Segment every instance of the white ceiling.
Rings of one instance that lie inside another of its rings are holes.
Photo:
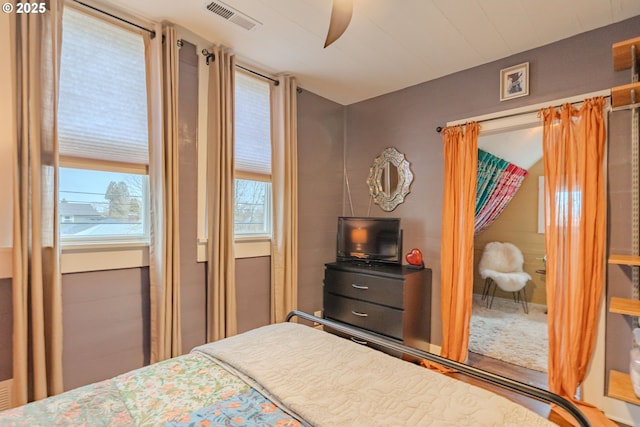
[[[478,147],[496,156],[527,170],[536,163],[543,157],[542,136],[542,126],[537,125],[529,127],[517,129],[511,129],[507,131],[490,134],[479,134],[478,139]]]
[[[123,9],[153,20],[169,20],[212,42],[232,48],[240,62],[272,74],[286,72],[295,76],[302,87],[341,104],[346,105],[400,89],[489,62],[635,16],[640,14],[640,0],[354,0],[353,20],[344,35],[328,48],[323,49],[331,10],[331,0],[222,0],[226,4],[263,24],[249,31],[206,10],[207,0],[105,0]]]

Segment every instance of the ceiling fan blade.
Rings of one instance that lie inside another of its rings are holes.
[[[340,37],[346,30],[351,20],[353,8],[353,0],[333,0],[331,16],[328,32],[324,46],[326,48]]]

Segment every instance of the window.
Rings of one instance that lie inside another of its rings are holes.
[[[270,202],[271,186],[269,182],[265,182],[245,179],[235,179],[235,204],[234,229],[236,236],[270,236],[270,218],[271,206]]]
[[[559,227],[578,226],[582,218],[582,190],[576,190],[570,191],[566,190],[559,190],[555,192],[556,218],[556,225]],[[571,224],[568,223],[571,218]]]
[[[270,112],[270,83],[242,72],[237,72],[235,83],[235,169],[236,173],[234,207],[234,230],[236,238],[271,238],[271,135]]]
[[[59,216],[62,244],[125,242],[148,242],[148,137],[145,50],[143,38],[141,34],[68,6],[64,14],[60,75],[60,93],[58,113],[58,128],[60,157]]]
[[[93,241],[122,240],[132,241],[145,240],[148,234],[146,216],[147,180],[145,175],[67,168],[60,168],[59,213],[61,219],[60,232],[67,242],[82,242],[89,239]]]

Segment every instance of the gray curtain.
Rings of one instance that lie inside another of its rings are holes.
[[[13,214],[13,350],[14,406],[62,392],[62,337],[61,286],[57,200],[58,170],[57,109],[63,1],[51,0],[44,14],[11,14],[12,33],[15,37],[13,51],[16,83],[15,108],[17,121],[14,147]]]
[[[177,106],[178,94],[178,53],[176,31],[171,25],[162,26],[156,25],[156,36],[153,40],[146,33],[145,38],[149,109],[149,160],[150,199],[151,203],[150,247],[151,363],[177,356],[182,354],[180,311],[180,250],[179,219],[178,116]]]
[[[298,290],[298,219],[297,126],[297,87],[295,78],[288,76],[280,76],[278,86],[271,86],[274,92],[272,98],[272,181],[273,203],[273,230],[271,260],[271,323],[282,322],[289,311],[297,308]]]
[[[209,64],[208,109],[207,126],[207,181],[208,185],[207,206],[208,244],[207,249],[207,341],[213,341],[237,334],[234,242],[234,104],[235,56],[221,48],[216,47],[212,49],[216,59]]]

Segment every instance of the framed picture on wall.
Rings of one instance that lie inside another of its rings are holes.
[[[529,95],[529,62],[520,64],[500,70],[500,101],[504,101],[510,99]]]

